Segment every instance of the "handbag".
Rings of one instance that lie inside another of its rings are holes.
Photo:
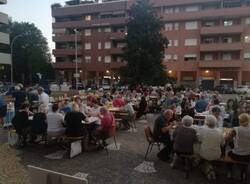
[[[8,144],[11,146],[13,146],[17,144],[18,140],[18,136],[15,130],[9,130],[8,133]]]
[[[82,154],[82,141],[80,140],[76,141],[75,141],[70,144],[70,158],[72,158],[80,154],[81,152]]]

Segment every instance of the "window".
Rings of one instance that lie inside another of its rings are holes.
[[[179,23],[174,23],[174,28],[175,30],[179,30]]]
[[[250,52],[246,52],[248,53],[244,53],[244,60],[250,60]]]
[[[207,44],[214,43],[215,43],[215,39],[213,38],[204,38],[203,43]]]
[[[102,32],[102,29],[100,28],[98,28],[98,32]]]
[[[204,57],[205,62],[206,61],[210,61],[213,60],[213,55],[211,54],[205,54]]]
[[[185,9],[186,12],[190,12],[199,11],[199,6],[195,5],[197,6],[187,6]]]
[[[231,53],[223,53],[222,55],[222,59],[225,60],[231,60],[232,58]]]
[[[190,22],[186,22],[185,25],[185,29],[188,30],[193,30],[198,29],[198,22],[196,21],[192,21]]]
[[[178,45],[178,40],[174,40],[174,46],[177,47]]]
[[[122,62],[122,57],[117,57],[117,62],[120,62],[118,63]]]
[[[104,27],[104,32],[111,32],[111,28],[109,27],[105,28]]]
[[[126,43],[117,43],[117,48],[124,48],[126,45]]]
[[[169,47],[173,46],[172,45],[172,40],[167,40],[169,41],[168,46]]]
[[[175,7],[174,11],[175,13],[179,13],[180,11],[181,10],[177,7]]]
[[[230,37],[224,37],[222,40],[223,43],[232,43],[232,38]]]
[[[173,24],[171,23],[166,23],[165,26],[165,30],[167,31],[171,31],[173,28]]]
[[[250,35],[248,35],[244,37],[245,44],[246,43],[250,43]]]
[[[231,20],[224,20],[223,25],[226,26],[232,26],[233,25],[233,21]]]
[[[206,27],[211,27],[215,26],[215,22],[213,21],[207,21],[203,23],[203,26]]]
[[[195,38],[191,38],[193,39],[185,39],[185,46],[196,46],[197,44],[197,39]]]
[[[104,61],[106,63],[111,63],[111,56],[105,56]]]
[[[85,17],[85,21],[91,21],[91,15],[86,15]]]
[[[91,43],[85,43],[85,48],[84,46],[85,50],[90,50],[91,48]]]
[[[85,56],[85,63],[91,63],[91,56]]]
[[[178,60],[178,55],[174,54],[173,56],[173,60],[176,61]]]
[[[110,49],[111,47],[111,42],[105,42],[104,47],[106,49]]]
[[[184,61],[196,61],[197,59],[197,55],[195,54],[185,54],[184,57]]]
[[[101,42],[98,42],[98,49],[102,49],[102,45]]]
[[[245,24],[248,25],[250,25],[250,17],[247,17],[245,20]]]
[[[171,7],[166,7],[165,10],[165,14],[169,14],[173,13],[173,8]]]
[[[100,56],[98,56],[98,62],[101,62],[102,61],[102,57]]]
[[[91,29],[85,29],[84,31],[84,35],[87,36],[91,36]]]
[[[164,59],[164,60],[169,61],[172,59],[172,55],[168,54],[165,54]]]

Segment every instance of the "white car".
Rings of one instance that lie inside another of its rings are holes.
[[[250,86],[244,85],[240,86],[239,86],[235,89],[236,93],[250,93]]]
[[[61,91],[69,91],[71,89],[71,85],[67,84],[69,83],[63,82],[64,83],[60,85]]]
[[[51,84],[50,85],[50,91],[59,91],[60,89],[58,84],[57,83],[53,83]]]

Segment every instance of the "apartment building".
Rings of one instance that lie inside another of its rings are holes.
[[[201,85],[207,88],[225,84],[235,86],[245,84],[250,84],[250,0],[152,0],[157,13],[162,17],[165,25],[163,33],[170,41],[169,47],[165,52],[165,56],[163,63],[166,68],[166,75],[176,78],[177,84],[189,85],[193,87]],[[91,79],[93,83],[101,81],[103,77],[110,76],[113,81],[119,79],[119,68],[127,63],[121,58],[124,37],[126,33],[126,22],[128,18],[127,11],[134,1],[114,1],[112,2],[98,3],[57,6],[52,7],[52,15],[54,19],[53,28],[53,39],[56,44],[56,48],[53,53],[56,58],[55,68],[59,74],[68,80],[72,80],[75,72],[75,34],[74,29],[78,29],[77,38],[78,62],[80,66],[81,80]]]
[[[4,13],[0,12],[0,81],[9,81],[10,77],[10,68],[11,60],[9,48],[10,41],[9,36],[7,29],[8,21],[8,15]],[[7,2],[7,0],[0,0],[0,6],[6,4]]]

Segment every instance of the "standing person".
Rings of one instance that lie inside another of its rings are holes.
[[[139,118],[143,115],[146,114],[147,106],[148,106],[145,96],[143,96],[142,95],[141,100],[139,104],[139,107],[135,110],[137,110],[137,118]]]
[[[48,111],[49,107],[49,105],[48,107],[49,103],[49,98],[48,94],[45,93],[43,88],[41,87],[38,88],[39,101],[40,103],[45,105]]]
[[[206,111],[207,105],[208,107],[208,102],[206,100],[204,95],[202,95],[201,98],[202,99],[200,99],[196,102],[195,107],[196,112],[201,113],[205,111]]]
[[[172,128],[173,124],[172,120],[173,118],[173,111],[169,109],[168,109],[164,111],[164,113],[159,116],[155,121],[153,133],[154,140],[158,142],[162,142],[163,143],[165,147],[157,154],[158,158],[164,161],[169,161],[170,159],[170,155],[172,151],[172,144],[169,132]]]
[[[27,100],[27,95],[25,89],[22,84],[18,84],[20,85],[15,86],[15,90],[12,94],[12,98],[13,96],[15,103],[14,101],[15,107],[15,111],[18,111],[23,103]]]

